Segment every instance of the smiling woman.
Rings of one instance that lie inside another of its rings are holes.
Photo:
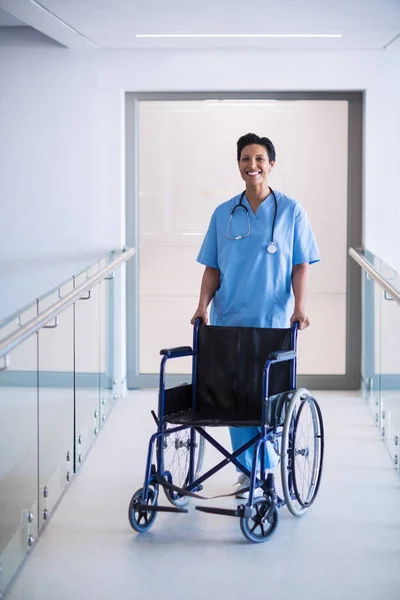
[[[237,156],[239,172],[247,187],[238,200],[237,196],[218,206],[214,212],[197,260],[206,267],[203,276],[198,307],[192,318],[192,325],[200,316],[204,323],[208,322],[207,308],[212,300],[211,325],[271,328],[287,328],[298,320],[300,329],[306,329],[311,324],[305,312],[309,265],[319,261],[319,253],[307,215],[299,203],[280,192],[272,190],[268,183],[269,174],[275,166],[276,154],[274,146],[270,139],[250,133],[239,138],[237,145]],[[230,427],[233,452],[251,440],[259,432],[256,427],[240,428]],[[240,208],[246,211],[249,223],[248,234],[229,237],[226,233]],[[266,468],[275,468],[277,455],[271,443],[267,443]],[[240,460],[250,472],[253,462],[254,447],[240,454]],[[237,497],[243,497],[241,490],[249,486],[249,479],[241,474],[238,481]],[[277,230],[277,244],[274,240],[275,225]],[[272,239],[267,237],[272,229]]]
[[[197,260],[206,267],[201,286],[199,305],[192,319],[192,323],[199,317],[208,322],[207,309],[212,300],[211,323],[217,325],[267,327],[287,327],[295,321],[299,321],[300,329],[309,327],[309,320],[305,313],[305,306],[308,277],[308,265],[319,261],[319,254],[308,218],[303,208],[299,203],[280,192],[272,190],[268,183],[269,175],[275,165],[276,155],[274,146],[270,139],[250,133],[239,138],[237,145],[237,160],[240,174],[246,185],[245,192],[218,206],[214,212]],[[248,219],[247,233],[240,235],[236,229],[238,225],[238,209],[245,211]],[[274,239],[275,227],[277,231],[277,243]],[[233,235],[226,234],[233,231]]]
[[[251,143],[254,134],[249,134],[239,140],[238,147],[238,163],[241,176],[245,182],[255,186],[267,181],[268,175],[274,167],[276,158],[275,149],[271,141],[267,138],[260,138],[261,144],[255,143]]]

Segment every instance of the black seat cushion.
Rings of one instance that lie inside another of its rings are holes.
[[[212,417],[209,415],[204,416],[199,413],[195,413],[190,409],[168,415],[166,419],[168,423],[178,425],[185,425],[209,427],[216,426],[241,426],[245,427],[256,426],[260,426],[261,422],[261,415],[259,419],[251,419],[239,421],[229,418],[222,414],[216,415]]]
[[[291,350],[291,329],[272,329],[233,327],[200,326],[199,335],[196,410],[192,413],[192,386],[182,386],[166,390],[166,400],[165,413],[169,422],[174,423],[206,425],[218,424],[231,425],[255,425],[261,423],[264,365],[269,355],[276,350]],[[270,373],[270,396],[289,391],[291,387],[291,362],[285,362],[272,365]],[[175,414],[186,411],[179,417]]]
[[[219,426],[239,426],[243,427],[260,426],[262,421],[261,406],[258,415],[240,418],[238,416],[234,417],[220,411],[213,413],[210,410],[201,412],[195,412],[190,408],[178,410],[166,416],[166,421],[171,424],[178,425],[202,426],[206,427]],[[274,427],[283,426],[286,412],[286,408],[292,396],[293,392],[285,392],[269,397],[267,416],[267,422],[269,426]],[[183,392],[190,400],[192,387],[190,384]],[[167,392],[173,391],[175,392],[178,388],[173,388]]]

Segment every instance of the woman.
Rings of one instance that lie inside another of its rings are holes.
[[[288,328],[294,321],[299,321],[299,329],[306,329],[310,323],[305,311],[309,265],[320,260],[318,250],[308,218],[303,208],[299,203],[280,192],[272,190],[268,184],[268,177],[275,165],[276,155],[274,145],[268,138],[249,133],[238,139],[237,146],[237,157],[240,174],[246,185],[244,192],[217,207],[213,214],[197,260],[206,267],[202,279],[199,303],[191,322],[200,317],[208,324],[207,308],[213,299],[210,317],[211,325],[277,328]],[[240,428],[230,427],[232,446],[234,451],[254,437],[258,431],[254,427]],[[269,443],[267,447],[266,467],[270,469],[277,467],[278,456]],[[241,463],[251,471],[254,447],[240,454]],[[248,479],[241,473],[238,480],[239,488],[237,496],[242,497],[240,489],[248,486]]]

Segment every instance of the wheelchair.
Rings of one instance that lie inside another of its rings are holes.
[[[284,506],[296,517],[303,516],[316,499],[321,481],[324,452],[324,431],[322,415],[318,403],[305,388],[296,389],[296,353],[298,322],[288,329],[266,329],[247,327],[205,326],[199,318],[193,327],[193,347],[180,347],[161,350],[161,364],[157,415],[152,411],[158,430],[150,437],[143,487],[136,491],[129,504],[128,516],[131,527],[138,533],[148,531],[154,524],[158,512],[188,513],[186,506],[192,498],[209,499],[199,495],[205,481],[228,464],[232,464],[249,478],[248,499],[234,509],[204,506],[195,506],[199,511],[239,518],[241,531],[249,542],[258,543],[267,541],[277,528],[279,521],[279,509]],[[235,452],[229,452],[210,435],[209,428],[222,426],[243,427],[257,426],[259,433]],[[192,356],[192,383],[165,389],[165,367],[168,359]],[[266,474],[266,442],[271,443],[280,460],[281,483],[283,498],[278,495],[273,471]],[[225,458],[202,475],[205,441],[213,445]],[[252,470],[248,470],[239,460],[240,454],[254,446]],[[161,486],[170,505],[166,506],[159,505],[159,493]],[[256,488],[261,488],[260,495],[255,495]]]

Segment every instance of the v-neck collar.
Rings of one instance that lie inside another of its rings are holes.
[[[273,201],[273,193],[271,192],[258,207],[256,213],[254,213],[252,208],[245,194],[243,197],[242,203],[246,206],[249,212],[250,216],[255,218],[258,220],[260,219],[262,214],[263,214]]]

